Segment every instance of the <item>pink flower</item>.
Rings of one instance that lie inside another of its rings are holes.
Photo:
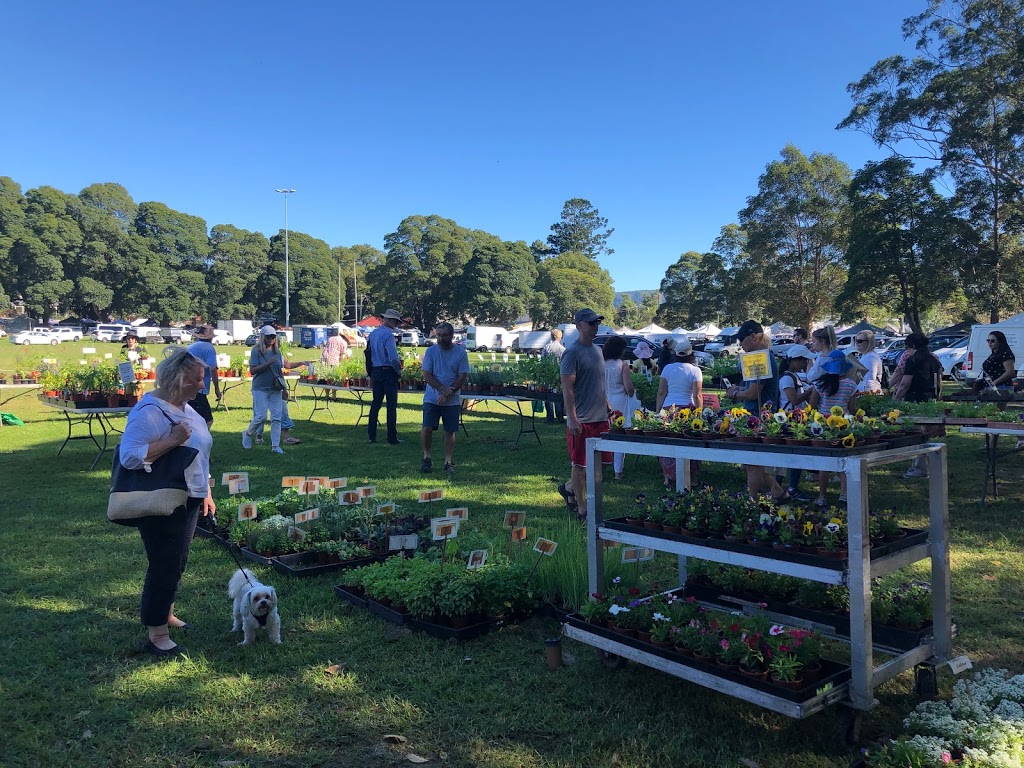
[[[723,650],[728,650],[730,646],[729,642],[728,640],[723,638],[720,642],[720,645]]]
[[[950,752],[944,750],[941,754],[941,759],[944,764],[949,764],[952,760]]]
[[[777,636],[783,634],[786,630],[780,625],[773,625],[768,632],[772,636]]]

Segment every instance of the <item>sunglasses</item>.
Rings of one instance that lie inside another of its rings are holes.
[[[863,339],[859,338],[854,340],[858,344],[864,343],[868,343],[868,339]]]
[[[591,320],[583,321],[585,324],[596,327],[600,324],[600,320],[598,319],[594,319],[596,320]]]
[[[997,340],[993,338],[988,338],[987,341],[990,345],[991,344],[997,343]]]

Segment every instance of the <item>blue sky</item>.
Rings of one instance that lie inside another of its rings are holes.
[[[601,259],[620,291],[655,287],[682,251],[708,249],[721,226],[735,220],[766,164],[790,141],[804,151],[834,153],[854,169],[884,154],[860,133],[833,130],[852,106],[844,87],[884,56],[913,50],[900,34],[902,18],[922,11],[926,0],[788,0],[779,3],[583,2],[267,2],[87,3],[11,3],[5,10],[0,89],[0,172],[28,188],[47,184],[72,193],[95,182],[121,182],[137,201],[157,200],[206,220],[274,234],[284,226],[283,199],[273,189],[290,186],[289,226],[337,245],[368,243],[382,249],[384,236],[409,214],[437,214],[510,240],[545,239],[568,198],[585,197],[610,221],[614,254]]]

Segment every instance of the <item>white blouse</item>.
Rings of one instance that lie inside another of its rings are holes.
[[[209,463],[213,440],[204,418],[188,405],[181,409],[147,392],[129,414],[120,447],[120,459],[122,466],[130,470],[143,468],[150,443],[169,437],[173,423],[187,421],[192,428],[191,436],[184,445],[198,450],[198,460],[192,466],[194,471],[186,478],[190,497],[205,498],[209,491]]]

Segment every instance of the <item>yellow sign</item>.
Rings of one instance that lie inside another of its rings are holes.
[[[759,350],[742,354],[738,356],[738,360],[741,376],[744,381],[754,381],[773,378],[773,374],[769,356],[771,354],[769,350]]]

